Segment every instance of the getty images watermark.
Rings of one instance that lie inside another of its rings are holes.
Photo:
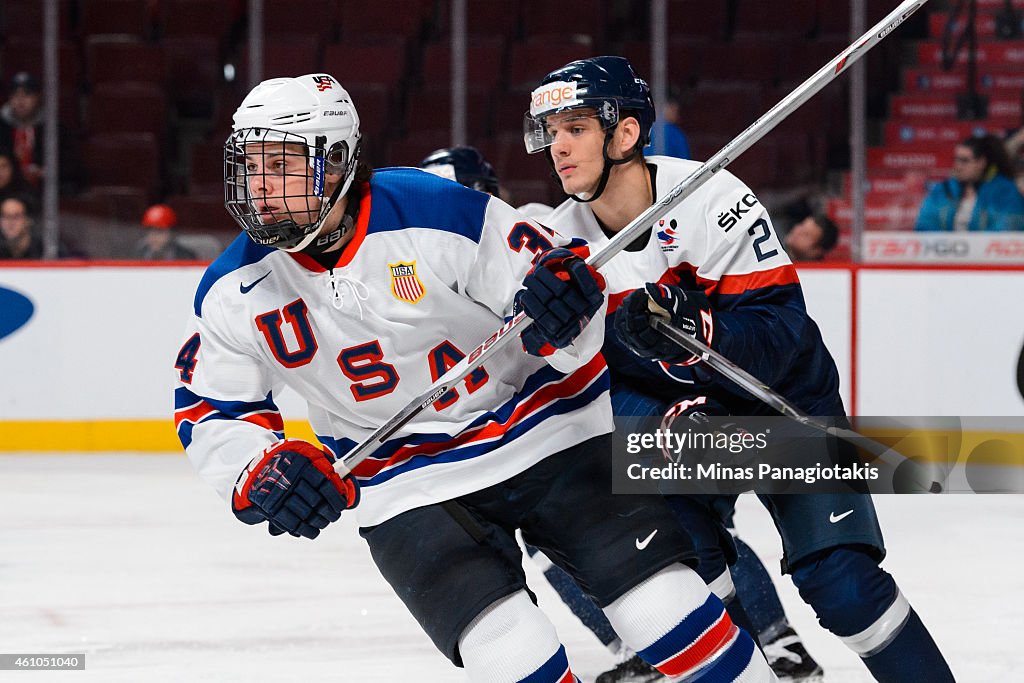
[[[970,493],[1024,492],[1024,447],[1024,418],[871,418],[862,418],[851,424],[844,418],[818,419],[820,425],[808,426],[785,417],[713,417],[664,421],[659,417],[617,416],[613,455],[614,493],[682,494],[789,493]]]

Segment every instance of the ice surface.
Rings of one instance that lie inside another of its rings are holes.
[[[442,682],[466,680],[434,648],[376,571],[349,515],[315,541],[269,536],[263,529],[243,526],[194,473],[183,455],[0,455],[0,653],[86,653],[86,671],[24,674],[0,673],[0,680],[65,681],[393,681]],[[1019,568],[1024,555],[1024,495],[883,496],[875,498],[890,553],[883,566],[892,572],[946,654],[959,682],[1016,681],[1024,658],[1024,573]],[[817,624],[788,579],[778,578],[779,542],[770,519],[754,498],[743,497],[737,513],[737,529],[776,576],[784,604],[812,654],[826,667],[827,683],[871,681],[856,657]],[[611,655],[567,611],[528,560],[528,577],[565,642],[575,672],[586,682],[612,665]]]

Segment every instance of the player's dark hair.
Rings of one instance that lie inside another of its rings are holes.
[[[353,179],[353,185],[365,183],[370,181],[373,175],[374,171],[373,167],[368,163],[362,160],[359,160]]]

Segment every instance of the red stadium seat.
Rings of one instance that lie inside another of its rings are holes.
[[[744,82],[761,85],[770,84],[779,78],[780,65],[784,53],[777,40],[758,38],[738,38],[730,43],[710,43],[699,48],[700,61],[699,74],[700,81],[724,82]]]
[[[280,77],[292,77],[320,71],[321,57],[321,47],[318,41],[306,35],[283,35],[264,44],[262,80]],[[249,65],[248,46],[244,45],[234,66],[239,77],[243,80],[247,77]]]
[[[819,35],[846,39],[849,43],[850,23],[850,9],[848,3],[836,3],[830,0],[817,0],[816,10]]]
[[[756,193],[768,188],[791,185],[793,180],[787,175],[787,169],[780,168],[778,157],[778,143],[769,137],[765,137],[729,165],[729,170],[735,174]]]
[[[108,207],[108,215],[111,220],[134,225],[138,224],[146,208],[150,205],[152,194],[145,189],[127,186],[94,187],[89,192],[100,201],[105,202]]]
[[[172,35],[164,38],[161,43],[165,59],[165,68],[168,96],[181,115],[208,117],[214,112],[214,93],[223,76],[223,61],[219,38],[207,35]]]
[[[515,134],[522,138],[522,134],[524,117],[530,106],[530,91],[525,89],[515,89],[496,92],[493,98],[494,102],[494,108],[492,114],[492,128],[496,134]]]
[[[551,169],[543,153],[527,154],[521,133],[509,133],[500,133],[497,139],[496,157],[490,161],[495,168],[500,180],[525,180],[546,181],[550,179]]]
[[[339,16],[338,3],[334,0],[264,0],[264,30],[268,39],[276,40],[278,36],[298,35],[315,36],[317,41],[322,43],[334,40],[337,36]]]
[[[606,13],[605,8],[608,3],[597,0],[560,0],[556,3],[549,0],[522,0],[521,14],[525,35],[529,37],[541,35],[562,36],[587,36],[594,45],[602,45],[605,37]]]
[[[686,85],[698,78],[705,50],[712,44],[710,41],[687,38],[674,38],[670,40],[670,45],[667,56],[667,65],[669,81],[679,85]],[[640,71],[646,77],[650,78],[650,69]],[[645,58],[649,61],[650,55]],[[639,48],[634,52],[640,52]]]
[[[43,48],[42,41],[38,36],[24,37],[9,37],[0,48],[0,71],[5,81],[18,72],[27,71],[41,82],[43,74]],[[60,40],[58,44],[58,77],[64,86],[78,88],[80,79],[80,55],[77,43],[71,40]]]
[[[139,82],[162,83],[165,76],[164,56],[159,46],[146,43],[136,37],[128,35],[97,35],[88,37],[85,45],[86,67],[86,79],[89,84],[94,86],[100,83],[130,81]]]
[[[355,83],[346,87],[360,117],[360,127],[363,134],[364,153],[371,155],[371,159],[375,160],[381,155],[382,147],[389,139],[393,139],[401,131],[402,125],[400,113],[394,99],[394,91],[381,84]]]
[[[725,38],[728,26],[727,2],[709,2],[705,0],[669,0],[667,4],[668,28],[668,35],[674,38],[705,39],[721,40]]]
[[[735,39],[745,36],[774,36],[794,40],[806,39],[815,33],[817,21],[816,0],[736,0]]]
[[[142,83],[103,83],[94,88],[87,101],[87,111],[88,133],[93,135],[105,133],[153,133],[161,142],[165,138],[167,119],[167,100],[162,88],[154,84]]]
[[[497,86],[504,70],[505,44],[501,37],[471,39],[468,43],[466,53],[466,66],[467,82],[472,85],[491,87]],[[425,50],[423,65],[423,77],[426,84],[448,83],[451,79],[451,47],[449,42],[445,41],[428,45]]]
[[[407,40],[400,38],[396,38],[388,41],[376,41],[372,43],[359,43],[345,42],[328,44],[325,48],[322,63],[323,70],[335,76],[341,84],[347,88],[354,83],[372,83],[385,85],[390,88],[396,87],[406,74],[408,61]]]
[[[410,131],[449,128],[451,123],[451,87],[447,84],[437,84],[428,86],[422,91],[410,94],[412,104],[408,124]],[[490,114],[490,90],[477,86],[467,86],[467,103],[466,122],[468,135],[475,138],[485,136],[489,130]]]
[[[561,42],[553,44],[546,38],[528,38],[524,43],[512,44],[509,60],[508,85],[512,88],[524,88],[532,91],[546,74],[572,61],[595,56],[593,48],[585,44],[572,42]]]
[[[712,85],[702,84],[685,92],[680,107],[680,117],[679,124],[689,136],[696,135],[717,134],[732,137],[738,134],[753,122],[761,114],[760,107],[761,101],[759,89],[746,85]]]
[[[160,161],[159,144],[155,135],[148,133],[119,133],[91,136],[85,142],[82,155],[88,178],[89,186],[94,189],[100,187],[128,187],[140,190],[150,197],[156,196],[160,183],[159,165]]]
[[[206,0],[160,0],[161,20],[160,24],[162,40],[172,37],[200,37],[213,38],[219,41],[224,39],[232,26],[240,17],[236,16],[229,3]]]
[[[521,0],[474,0],[467,4],[466,22],[467,36],[487,39],[499,36],[513,40],[521,38],[522,30],[520,16]],[[434,19],[434,29],[431,34],[433,39],[447,40],[450,34],[451,16],[451,0],[439,0]]]
[[[194,194],[212,194],[223,193],[224,183],[224,154],[222,148],[216,144],[217,140],[212,140],[193,144],[191,148],[191,158],[189,182],[189,193]]]
[[[0,6],[0,35],[8,39],[16,37],[22,37],[37,40],[43,35],[44,13],[41,9],[41,4],[39,0],[5,0]],[[72,33],[72,23],[71,0],[58,0],[58,14],[59,36],[62,40],[70,38]],[[9,70],[4,65],[5,71]]]
[[[151,13],[152,4],[147,0],[79,0],[79,30],[83,36],[103,34],[126,34],[141,38],[150,37],[153,33],[153,17]]]
[[[436,149],[452,146],[449,129],[422,130],[411,134],[405,138],[391,143],[385,166],[417,166],[428,155]]]
[[[419,36],[426,27],[433,8],[433,0],[374,0],[370,2],[344,2],[341,9],[341,34],[343,40],[363,40],[368,36],[390,35],[410,38]]]
[[[233,233],[240,233],[241,229],[225,209],[223,192],[207,194],[180,196],[174,196],[167,199],[167,204],[174,209],[178,217],[178,227],[183,232],[195,232],[221,234],[225,235],[229,238],[233,237]]]

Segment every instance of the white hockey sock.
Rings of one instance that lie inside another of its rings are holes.
[[[694,571],[678,563],[664,569],[631,589],[603,610],[619,636],[644,659],[675,680],[714,683],[733,681],[756,683],[777,680],[762,655],[746,632],[732,624],[720,600],[712,595],[709,589]]]
[[[569,670],[565,652],[559,641],[555,628],[539,608],[535,606],[523,590],[492,604],[473,620],[459,638],[459,650],[470,681],[493,683],[570,683],[576,679]]]

